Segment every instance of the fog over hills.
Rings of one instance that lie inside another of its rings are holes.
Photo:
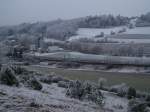
[[[113,2],[109,0],[61,0],[13,0],[14,1],[6,0],[1,0],[0,3],[0,26],[9,25],[13,25],[28,22],[47,21],[54,20],[58,18],[67,19],[76,18],[85,16],[90,15],[111,14],[116,15],[120,14],[124,16],[136,16],[146,12],[150,12],[150,6],[149,8],[150,1],[148,0],[113,0]]]

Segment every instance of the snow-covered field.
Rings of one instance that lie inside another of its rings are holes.
[[[118,27],[106,28],[81,28],[77,31],[77,35],[86,36],[94,36],[98,35],[102,32],[104,32],[104,34],[109,35],[110,35],[111,31],[116,32],[116,33],[123,28],[126,28],[127,31],[123,34],[150,34],[150,27],[136,27],[132,29],[129,29],[125,26],[120,26],[122,27]]]
[[[147,44],[145,43],[150,43],[150,38],[148,39],[128,39],[114,38],[108,38],[108,40],[112,41],[116,41],[120,43],[144,43]]]
[[[98,35],[102,32],[104,32],[105,35],[110,35],[111,31],[117,32],[126,26],[120,26],[122,27],[118,27],[106,28],[80,28],[77,32],[78,35],[85,36],[94,36]]]
[[[81,28],[77,31],[77,35],[75,36],[70,37],[69,41],[78,40],[76,39],[85,38],[93,38],[94,40],[98,40],[97,39],[96,37],[95,39],[94,37],[101,34],[101,32],[104,32],[105,36],[109,36],[108,40],[112,41],[116,41],[122,43],[122,42],[129,43],[133,42],[136,43],[150,43],[150,27],[135,27],[134,29],[130,29],[125,26],[120,26],[122,27],[105,28]],[[126,32],[120,34],[124,35],[128,35],[129,34],[129,38],[125,38],[117,39],[119,38],[118,33],[118,31],[123,30],[121,29],[126,28]],[[109,38],[111,37],[110,33],[111,35],[111,31],[115,32],[118,37],[116,38]],[[98,39],[102,40],[100,39],[104,39],[102,38],[98,38]],[[135,35],[130,35],[131,34],[137,34]]]
[[[82,38],[93,38],[94,40],[94,37],[101,34],[101,32],[104,32],[105,35],[110,35],[111,31],[117,32],[123,28],[125,27],[123,26],[119,27],[115,27],[109,28],[79,28],[77,32],[77,35],[75,36],[70,37],[69,41],[71,41],[76,40]]]
[[[126,31],[125,34],[150,34],[150,27],[137,27],[133,29],[127,29],[127,33]]]

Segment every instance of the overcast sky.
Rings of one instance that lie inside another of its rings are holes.
[[[115,15],[120,14],[126,16],[134,16],[142,14],[140,13],[145,13],[150,11],[150,0],[0,0],[0,26],[7,25],[19,24],[25,22],[27,22],[48,21],[53,20],[58,18],[67,19],[85,16],[91,15],[95,15],[106,14],[110,13]]]

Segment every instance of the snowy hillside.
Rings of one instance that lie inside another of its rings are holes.
[[[115,27],[109,28],[79,28],[79,30],[77,32],[78,35],[80,35],[84,36],[82,35],[87,36],[94,36],[98,35],[102,32],[104,32],[105,35],[110,35],[111,31],[117,32],[123,28],[125,27],[123,26],[119,27]]]
[[[104,34],[104,36],[108,36],[107,40],[114,41],[122,43],[122,42],[125,43],[129,43],[133,42],[138,43],[150,43],[150,27],[136,27],[132,29],[130,29],[124,26],[121,27],[105,28],[79,28],[77,32],[77,35],[75,36],[70,37],[69,41],[77,40],[81,38],[88,38],[92,39],[93,38],[93,40],[100,40],[104,38],[100,37],[102,38],[94,38],[96,36],[101,34],[102,31]],[[126,30],[126,31],[122,33],[117,33],[123,29],[124,27]],[[112,32],[116,33],[113,35],[111,35],[111,31]]]
[[[126,33],[125,31],[125,34],[150,34],[150,27],[137,27],[133,29],[128,29]]]

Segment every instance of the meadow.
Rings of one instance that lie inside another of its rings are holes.
[[[142,73],[129,73],[107,72],[97,71],[79,70],[75,70],[59,68],[50,68],[46,67],[32,66],[26,66],[27,69],[39,72],[40,73],[49,74],[53,72],[54,72],[58,75],[74,80],[88,81],[97,82],[99,78],[103,78],[107,79],[107,82],[108,86],[124,83],[125,83],[129,86],[136,88],[136,89],[141,91],[145,91],[149,92],[150,90],[150,74]]]

